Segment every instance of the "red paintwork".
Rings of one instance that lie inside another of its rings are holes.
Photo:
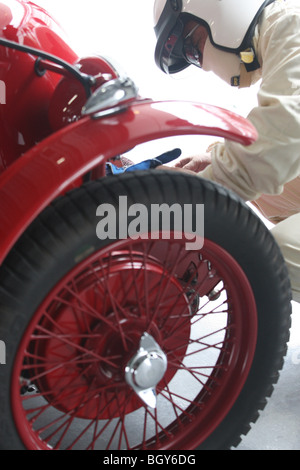
[[[56,74],[48,73],[41,77],[36,76],[34,69],[35,57],[10,49],[0,46],[0,78],[3,87],[5,83],[5,105],[3,96],[1,93],[0,118],[1,137],[0,144],[0,172],[4,170],[17,158],[42,139],[52,132],[48,121],[48,109],[51,97],[56,86],[61,77]],[[43,9],[29,2],[18,0],[9,0],[0,4],[0,37],[28,46],[34,47],[52,53],[69,62],[73,63],[79,59],[62,38],[62,32],[58,26]]]
[[[86,101],[86,97],[85,92],[82,86],[76,79],[66,77],[61,80],[57,86],[52,96],[49,108],[49,120],[52,130],[55,131],[79,119],[81,114],[81,111]],[[116,73],[104,59],[99,57],[90,57],[86,58],[82,58],[75,63],[80,65],[80,70],[84,73],[97,77],[98,73],[105,74],[109,74],[113,80],[117,77]],[[95,89],[102,85],[106,81],[101,74],[101,76],[97,78],[97,82]]]
[[[98,165],[104,176],[104,161],[123,153],[140,143],[168,136],[195,134],[217,135],[248,145],[257,138],[256,130],[245,120],[231,113],[212,106],[188,103],[154,103],[150,100],[133,102],[127,110],[119,114],[97,120],[87,117],[80,120],[80,111],[85,98],[79,85],[71,78],[63,77],[49,70],[40,78],[34,72],[35,57],[0,46],[0,124],[1,130],[0,153],[0,227],[0,262],[34,218],[56,197],[76,183],[80,177]],[[81,60],[62,38],[60,29],[44,10],[27,1],[17,0],[8,0],[0,4],[0,37],[42,49],[73,64]],[[115,77],[115,72],[106,61],[100,58],[81,59],[82,69],[91,74],[108,73]],[[77,101],[72,100],[74,93],[79,95]],[[101,79],[96,86],[103,84]]]
[[[127,111],[117,115],[97,120],[86,118],[59,131],[35,147],[8,169],[0,178],[0,196],[1,206],[6,208],[5,212],[0,210],[0,262],[29,223],[56,197],[63,192],[82,175],[111,158],[123,153],[137,145],[155,139],[179,135],[197,134],[214,135],[231,139],[249,145],[254,139],[256,134],[252,126],[233,114],[212,106],[187,103],[163,102],[155,103],[146,101],[132,105]],[[185,116],[192,116],[193,124],[187,120]]]

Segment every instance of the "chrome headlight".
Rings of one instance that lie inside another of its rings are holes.
[[[128,77],[119,77],[119,78],[111,80],[105,83],[93,93],[86,103],[82,110],[82,115],[94,115],[95,118],[105,115],[117,112],[124,108],[129,102],[137,98],[138,94],[138,89],[133,81]]]

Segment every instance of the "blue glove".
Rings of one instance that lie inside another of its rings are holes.
[[[170,162],[178,158],[181,154],[181,150],[177,147],[176,149],[166,152],[159,156],[155,158],[146,160],[139,163],[135,164],[125,167],[118,167],[110,162],[106,164],[106,174],[118,174],[131,171],[146,170],[156,168],[156,167]]]

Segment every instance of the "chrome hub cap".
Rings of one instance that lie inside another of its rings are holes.
[[[135,392],[145,404],[152,408],[156,408],[156,386],[162,379],[167,369],[167,360],[166,356],[160,347],[150,334],[144,333],[140,342],[140,346],[138,350],[128,363],[125,369],[125,379]]]

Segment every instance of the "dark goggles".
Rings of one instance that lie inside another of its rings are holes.
[[[188,63],[196,66],[202,68],[202,55],[198,48],[193,45],[191,39],[193,34],[200,25],[198,24],[193,28],[191,30],[184,39],[183,44],[183,53],[185,58]]]
[[[175,73],[183,70],[190,65],[195,65],[201,68],[202,59],[202,55],[197,48],[192,43],[190,38],[199,25],[197,25],[190,31],[186,37],[183,36],[184,32],[184,26],[183,22],[179,20],[171,32],[162,50],[161,59],[161,65],[166,73]]]

